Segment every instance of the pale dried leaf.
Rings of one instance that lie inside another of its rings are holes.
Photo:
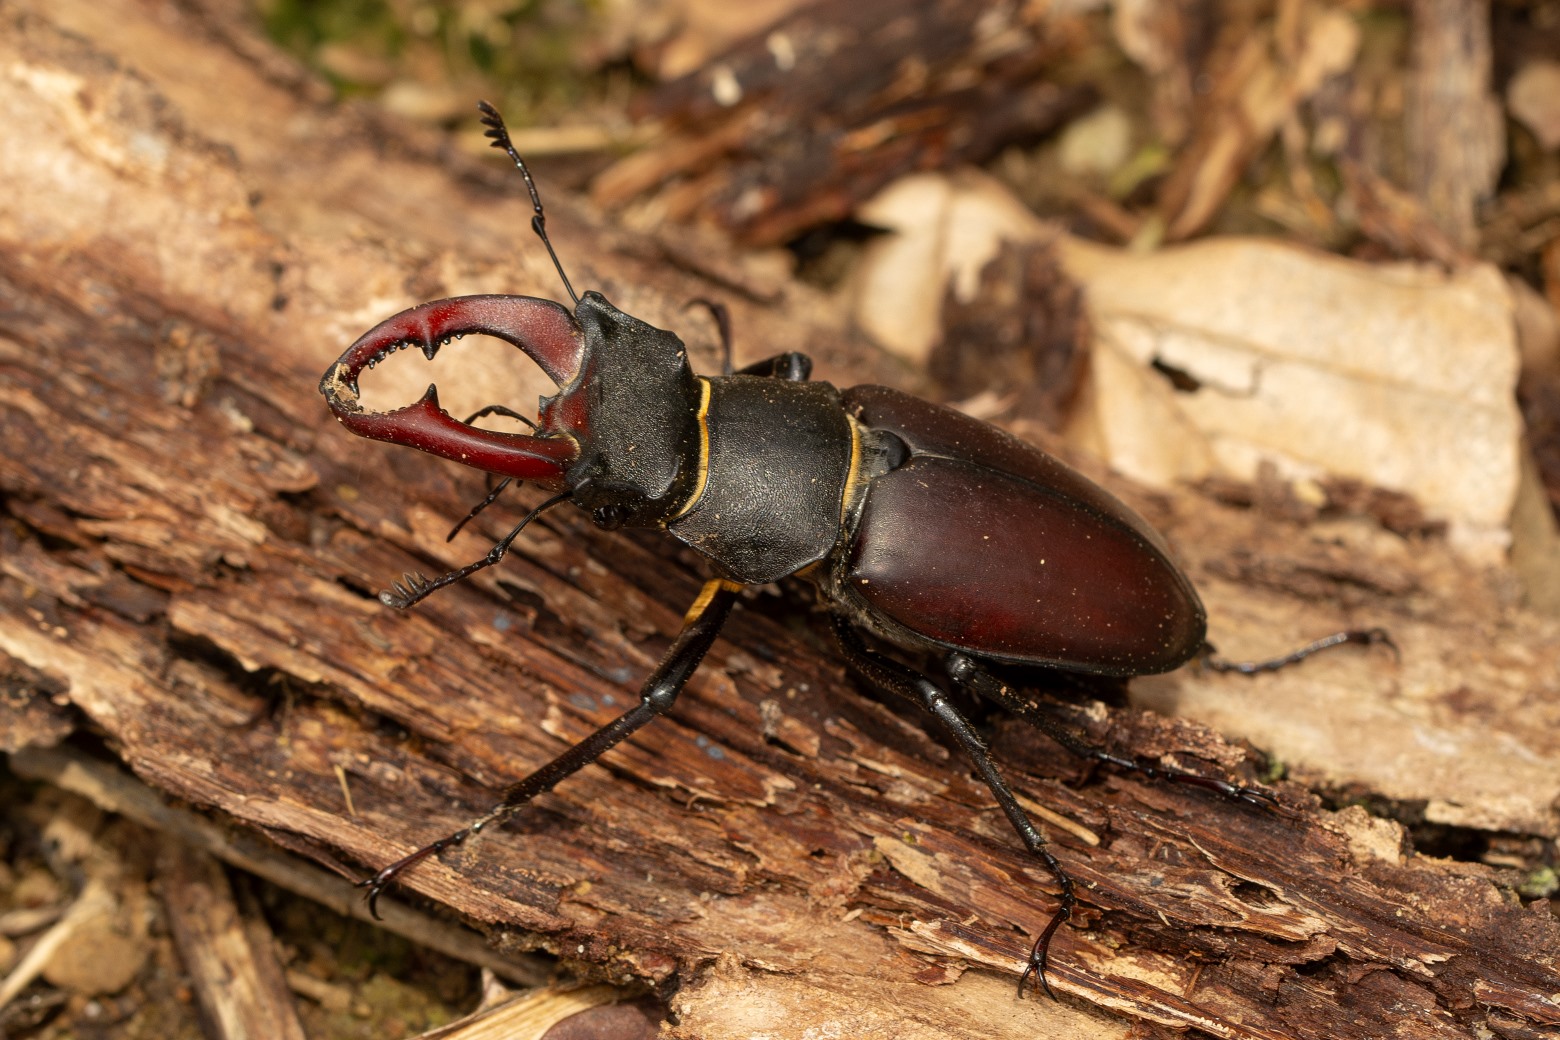
[[[1094,414],[1084,422],[1085,439],[1121,471],[1156,487],[1217,475],[1252,481],[1263,459],[1277,464],[1282,475],[1296,479],[1335,474],[1410,494],[1434,517],[1448,521],[1454,542],[1479,559],[1499,560],[1509,542],[1506,526],[1516,491],[1520,420],[1513,398],[1517,360],[1510,295],[1500,274],[1488,266],[1450,274],[1431,267],[1366,265],[1262,240],[1228,239],[1140,256],[1074,241],[1063,249],[1070,274],[1087,286],[1097,337],[1092,387]],[[1166,379],[1143,374],[1155,361],[1186,373],[1201,386],[1196,393],[1178,393]]]
[[[1560,62],[1552,60],[1539,60],[1528,63],[1513,76],[1506,89],[1507,106],[1512,117],[1529,129],[1544,149],[1549,150],[1560,148]]]
[[[1004,241],[1033,241],[1045,235],[1045,224],[993,178],[972,169],[950,174],[919,174],[901,179],[860,208],[861,221],[896,232],[870,243],[862,259],[853,288],[855,320],[881,345],[912,362],[923,363],[941,335],[941,308],[945,288],[951,284],[961,300],[974,296],[981,270],[997,253]]]

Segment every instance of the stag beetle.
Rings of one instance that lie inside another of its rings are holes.
[[[354,434],[410,446],[504,477],[478,510],[515,478],[554,491],[482,559],[433,581],[411,574],[380,598],[400,608],[501,559],[519,532],[546,509],[571,501],[603,528],[658,527],[704,556],[718,576],[706,583],[664,659],[643,684],[639,704],[506,790],[501,803],[472,823],[363,880],[372,910],[383,890],[405,870],[509,816],[669,709],[725,622],[742,588],[799,575],[816,585],[847,663],[866,683],[924,707],[968,755],[1024,845],[1060,886],[1058,907],[1034,942],[1018,991],[1033,977],[1050,993],[1046,972],[1049,942],[1077,904],[1073,883],[1004,780],[978,734],[936,682],[868,644],[863,635],[913,652],[941,656],[950,682],[1021,715],[1076,753],[1122,768],[1202,787],[1257,805],[1276,805],[1271,795],[1235,783],[1117,756],[1092,746],[1044,711],[1038,701],[995,677],[991,668],[1015,664],[1119,678],[1170,671],[1201,655],[1214,667],[1249,672],[1279,667],[1334,644],[1386,641],[1380,630],[1341,632],[1276,661],[1239,665],[1212,658],[1203,604],[1156,531],[1112,495],[1052,457],[980,420],[892,389],[809,382],[811,363],[803,354],[784,354],[714,378],[694,374],[680,338],[621,311],[597,291],[576,295],[547,236],[540,197],[496,110],[481,102],[486,133],[522,173],[533,204],[533,222],[575,306],[522,296],[478,295],[425,303],[384,321],[357,340],[325,374],[319,386],[337,418]],[[441,409],[433,385],[416,404],[372,414],[358,404],[359,374],[397,349],[416,344],[431,361],[442,344],[466,333],[492,335],[522,349],[560,389],[542,401],[533,435],[502,433],[469,425],[484,413],[531,421],[497,404],[460,423]],[[729,359],[729,328],[722,310],[713,306]]]

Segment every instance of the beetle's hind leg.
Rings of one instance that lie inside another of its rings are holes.
[[[946,659],[948,675],[960,686],[983,699],[1001,706],[1037,728],[1068,751],[1084,759],[1142,775],[1152,779],[1210,790],[1229,799],[1271,809],[1282,808],[1277,799],[1268,792],[1221,778],[1119,755],[1095,744],[1051,713],[1040,701],[997,679],[966,654],[952,653]]]
[[[449,848],[459,846],[475,834],[506,821],[530,801],[589,764],[656,717],[668,711],[714,641],[736,601],[741,586],[721,579],[708,582],[684,619],[683,628],[657,668],[647,678],[641,688],[640,703],[505,790],[502,800],[491,810],[464,827],[388,865],[357,885],[366,889],[369,910],[377,920],[377,902],[383,891],[407,870]]]
[[[862,678],[881,689],[915,702],[931,714],[969,757],[1028,851],[1039,859],[1056,880],[1061,892],[1057,909],[1036,940],[1018,984],[1019,996],[1033,977],[1048,994],[1054,998],[1047,976],[1049,946],[1058,928],[1070,918],[1077,901],[1073,881],[1047,847],[1047,841],[1018,802],[981,739],[940,687],[925,677],[887,657],[868,649],[848,620],[836,615],[833,620],[836,636],[847,662]]]

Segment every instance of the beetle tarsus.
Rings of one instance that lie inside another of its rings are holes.
[[[1141,774],[1147,778],[1161,782],[1174,783],[1206,790],[1232,801],[1263,808],[1278,808],[1281,804],[1277,797],[1269,792],[1237,782],[1167,765],[1150,763],[1100,752],[1089,756],[1098,761]]]
[[[1020,977],[1017,992],[1019,999],[1023,998],[1026,986],[1032,978],[1037,981],[1049,998],[1058,999],[1048,982],[1048,957],[1051,940],[1061,925],[1071,918],[1076,901],[1069,878],[1063,893],[1062,903],[1034,943],[1026,966]]]
[[[356,882],[354,887],[366,889],[365,899],[371,916],[376,920],[383,920],[378,911],[378,902],[385,889],[407,870],[426,859],[465,841],[476,828],[464,828],[415,851],[383,868],[370,877]]]
[[[1391,650],[1395,658],[1401,659],[1400,650],[1384,628],[1374,628],[1345,630],[1320,638],[1285,655],[1260,661],[1244,662],[1229,661],[1219,657],[1212,643],[1204,642],[1199,659],[1200,667],[1219,673],[1236,673],[1250,676],[1266,672],[1275,672],[1298,663],[1320,652],[1339,646],[1351,644],[1366,646],[1384,645]]]

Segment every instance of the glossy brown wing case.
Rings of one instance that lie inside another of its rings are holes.
[[[841,592],[925,642],[1011,662],[1122,676],[1170,671],[1193,657],[1204,645],[1206,615],[1194,588],[1170,559],[1162,539],[1126,505],[1051,456],[978,420],[891,389],[867,386],[845,392],[845,405],[864,426],[898,435],[911,451],[905,464],[872,481],[836,580]]]

